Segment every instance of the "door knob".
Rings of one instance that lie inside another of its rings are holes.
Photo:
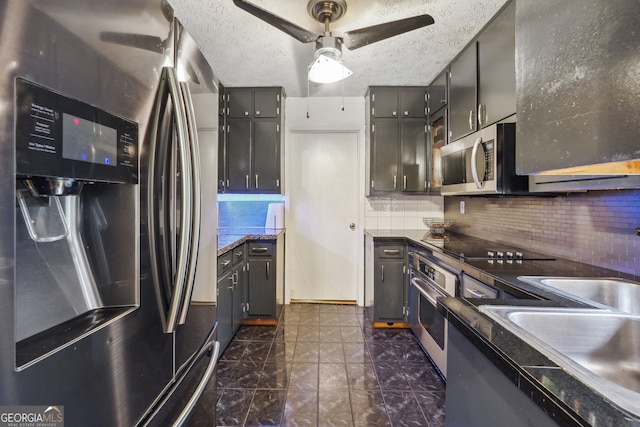
[[[351,230],[355,230],[356,226],[355,223],[351,223],[349,226],[349,227]]]

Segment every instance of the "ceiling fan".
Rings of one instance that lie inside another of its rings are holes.
[[[351,50],[359,48],[400,34],[433,24],[434,20],[430,15],[426,14],[380,24],[345,32],[342,37],[334,37],[330,31],[329,25],[344,16],[347,10],[346,0],[309,0],[307,9],[311,17],[325,25],[325,30],[323,34],[318,35],[246,1],[242,0],[232,0],[236,6],[275,27],[303,43],[315,42],[315,61],[310,65],[309,80],[320,83],[328,83],[346,78],[353,73],[340,62],[343,45]],[[335,67],[333,76],[328,76],[325,70],[330,67]]]

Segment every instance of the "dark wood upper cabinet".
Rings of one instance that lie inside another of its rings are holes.
[[[516,113],[515,42],[515,2],[511,2],[481,34],[478,40],[478,107],[477,111],[478,123],[481,128],[492,124]]]
[[[517,138],[517,174],[530,174],[552,170],[556,173],[640,174],[640,73],[638,63],[640,56],[640,8],[637,1],[566,0],[560,3],[552,0],[517,0],[516,6]]]
[[[427,142],[427,87],[370,87],[367,99],[369,112],[367,119],[369,130],[367,136],[369,159],[367,190],[370,195],[390,193],[426,193],[428,189],[427,182],[428,167]]]
[[[449,83],[449,97],[448,101],[449,115],[449,128],[450,140],[454,141],[477,130],[477,118],[476,114],[477,102],[477,43],[473,42],[465,48],[457,58],[450,64]]]

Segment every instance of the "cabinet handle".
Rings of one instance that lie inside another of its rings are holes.
[[[249,189],[249,175],[246,175],[245,179],[245,183],[246,189]]]
[[[223,262],[222,263],[223,268],[225,268],[231,263],[229,262],[231,261],[227,260]]]
[[[384,282],[384,265],[381,265],[381,281]]]
[[[408,116],[409,114],[409,112],[407,111],[405,111],[403,112],[404,116]]]
[[[252,252],[263,253],[267,252],[268,250],[268,248],[260,247],[256,248],[251,248]]]
[[[399,255],[400,253],[400,251],[396,249],[395,250],[389,249],[385,249],[382,251],[386,254],[391,255]]]
[[[470,110],[469,115],[469,129],[472,130],[474,129],[474,114],[473,110]]]
[[[258,174],[256,174],[255,177],[255,187],[256,189],[259,188],[259,181]]]
[[[270,262],[266,262],[266,278],[269,279],[270,277]]]
[[[476,289],[467,289],[467,292],[473,296],[473,297],[480,298],[486,298],[486,294],[485,294],[481,292]]]
[[[260,111],[258,110],[256,110],[255,115],[258,116],[260,115]]]
[[[228,289],[233,289],[234,287],[234,276],[232,275],[228,278],[231,282],[231,286],[228,286]]]
[[[396,190],[397,178],[397,177],[395,174],[393,177],[393,189]]]
[[[406,175],[404,176],[403,177],[403,190],[407,190],[407,179]]]
[[[237,252],[236,254],[236,258],[239,258],[243,256],[243,252]]]
[[[441,104],[446,104],[446,100],[445,98],[441,98],[440,101]]]
[[[245,111],[244,114],[244,116],[249,116],[249,112],[247,111]]]
[[[478,106],[478,122],[481,128],[485,126],[487,122],[486,111],[486,105],[480,104]]]
[[[397,111],[393,111],[392,114],[392,116],[396,117],[397,115]]]

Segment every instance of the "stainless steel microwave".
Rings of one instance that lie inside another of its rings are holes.
[[[490,126],[447,145],[441,149],[441,157],[443,176],[443,183],[441,189],[441,195],[489,195],[524,194],[528,193],[528,177],[515,175],[515,123],[502,123]]]

